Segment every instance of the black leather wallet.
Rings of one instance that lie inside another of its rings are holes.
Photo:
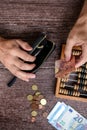
[[[53,51],[55,48],[55,43],[51,42],[52,41],[47,40],[46,35],[42,34],[41,36],[40,34],[40,38],[39,36],[33,44],[32,45],[32,49],[33,47],[32,51],[26,52],[34,56],[36,56],[36,60],[34,62],[36,65],[34,69],[28,71],[27,69],[27,71],[25,70],[22,71],[35,73],[39,68],[42,64],[49,56]],[[15,75],[8,83],[7,86],[10,87],[11,87],[16,80],[16,79]],[[29,62],[24,62],[27,63],[32,64]]]

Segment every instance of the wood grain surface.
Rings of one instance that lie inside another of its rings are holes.
[[[61,47],[62,43],[66,43],[66,40],[70,30],[73,26],[75,22],[78,17],[80,12],[83,5],[84,0],[31,0],[0,0],[0,35],[6,38],[20,38],[27,41],[31,44],[34,38],[36,38],[39,33],[44,31],[47,35],[48,39],[49,39],[56,43],[56,48],[55,50],[50,56],[47,60],[40,68],[36,74],[36,79],[30,80],[30,82],[25,82],[18,79],[17,80],[13,87],[9,88],[6,86],[7,82],[11,79],[12,75],[1,63],[0,66],[0,130],[54,130],[54,129],[47,121],[47,119],[43,118],[42,114],[40,113],[38,117],[37,115],[37,120],[33,125],[30,121],[30,104],[27,100],[27,96],[28,94],[32,94],[31,86],[34,84],[38,85],[39,91],[41,91],[45,96],[48,102],[46,107],[46,111],[49,113],[50,111],[56,103],[58,101],[63,101],[67,104],[70,105],[85,117],[87,118],[87,104],[83,102],[78,101],[74,101],[56,98],[54,94],[55,90],[56,82],[56,80],[54,76],[54,61],[60,57]]]

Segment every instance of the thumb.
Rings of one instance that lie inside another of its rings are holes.
[[[66,61],[69,61],[71,57],[72,51],[73,45],[74,47],[75,41],[73,39],[69,38],[68,38],[66,43],[65,50],[64,54],[65,56]]]

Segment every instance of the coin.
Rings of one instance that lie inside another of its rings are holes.
[[[31,101],[33,100],[33,96],[32,95],[28,95],[27,98],[30,102]]]
[[[33,98],[33,100],[39,101],[40,100],[38,95],[34,95]]]
[[[39,100],[43,99],[45,97],[42,95],[37,96],[39,97]]]
[[[43,118],[44,116],[46,118],[48,115],[47,111],[46,113],[45,111],[43,114]]]
[[[31,121],[33,124],[36,120],[36,118],[34,117],[33,118],[32,116]]]
[[[37,85],[32,85],[32,90],[37,91],[35,90],[39,90],[38,89]]]
[[[32,110],[37,110],[39,108],[38,104],[34,103],[31,103],[30,106]]]
[[[38,116],[37,115],[38,113],[36,111],[32,111],[31,113],[32,117]]]
[[[46,105],[47,103],[46,99],[41,99],[40,102],[42,105]]]
[[[39,101],[37,100],[32,100],[32,103],[37,104],[39,104]]]
[[[39,109],[43,109],[43,105],[39,104]]]
[[[41,91],[40,93],[39,91],[35,93],[36,96],[41,94]]]

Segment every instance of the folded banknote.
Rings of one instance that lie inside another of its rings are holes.
[[[63,103],[58,102],[55,106],[50,113],[47,118],[49,123],[53,126],[58,130],[87,130],[87,119],[86,119],[75,110],[70,106],[69,106],[62,102]]]

